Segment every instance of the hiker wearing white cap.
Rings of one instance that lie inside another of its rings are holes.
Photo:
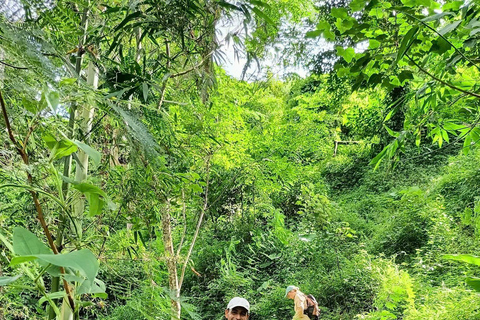
[[[228,320],[248,320],[250,312],[250,306],[249,302],[245,299],[240,297],[234,297],[229,302],[225,311],[225,318]]]
[[[310,295],[308,296],[301,292],[298,287],[291,285],[286,288],[286,292],[285,297],[289,299],[293,299],[295,303],[294,309],[295,313],[292,320],[311,320],[318,319],[319,312],[317,303],[313,296]],[[310,314],[310,318],[307,314]]]

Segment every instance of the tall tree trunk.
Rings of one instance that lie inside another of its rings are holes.
[[[90,131],[91,131],[94,117],[95,109],[91,104],[87,103],[81,109],[77,109],[77,113],[76,117],[79,121],[79,129],[85,137],[84,142],[88,144]],[[88,172],[88,164],[89,156],[83,150],[78,150],[78,161],[76,168],[75,180],[79,182],[86,180]],[[74,203],[74,215],[76,226],[75,226],[78,231],[79,241],[82,237],[82,223],[85,204],[85,198],[83,196]],[[87,74],[87,84],[94,90],[98,88],[98,69],[91,60],[88,65]]]
[[[181,314],[180,295],[180,291],[178,279],[177,264],[177,257],[174,252],[174,249],[172,237],[171,222],[170,204],[171,203],[167,202],[166,210],[162,215],[162,232],[164,245],[164,249],[167,268],[169,279],[169,288],[171,296],[171,301],[172,311],[171,320],[179,320]]]

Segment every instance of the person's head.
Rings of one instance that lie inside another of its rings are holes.
[[[247,320],[249,317],[250,309],[250,305],[248,301],[246,299],[238,297],[234,297],[229,302],[225,311],[225,318],[228,320]]]
[[[286,290],[285,297],[289,299],[294,299],[296,294],[299,289],[298,287],[291,285],[286,288]]]

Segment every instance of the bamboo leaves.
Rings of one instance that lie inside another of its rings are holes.
[[[415,37],[419,29],[419,27],[418,26],[414,26],[407,32],[400,45],[395,62],[397,64],[399,60],[403,58],[404,54],[409,50],[415,39]]]

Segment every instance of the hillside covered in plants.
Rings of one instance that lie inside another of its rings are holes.
[[[251,303],[250,319],[292,319],[294,302],[285,298],[285,287],[295,285],[318,300],[321,319],[480,320],[480,151],[476,145],[480,138],[480,5],[479,1],[383,0],[324,1],[272,0],[225,1],[221,0],[107,0],[102,2],[87,0],[9,0],[0,6],[0,319],[146,319],[179,320],[224,319],[228,300],[239,295]],[[239,78],[230,75],[232,66],[243,71]],[[230,53],[241,59],[231,62]]]

